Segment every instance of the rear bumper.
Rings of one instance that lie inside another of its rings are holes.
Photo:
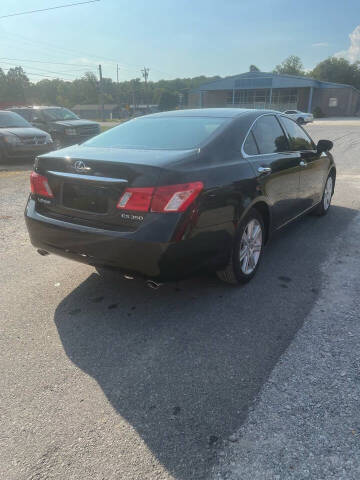
[[[229,233],[222,231],[200,232],[191,238],[177,242],[165,241],[144,241],[144,235],[139,235],[135,232],[122,232],[110,230],[105,230],[66,222],[41,215],[35,209],[35,201],[30,198],[25,211],[26,222],[32,244],[37,248],[74,260],[94,266],[107,266],[119,269],[123,273],[161,281],[174,280],[186,277],[215,261],[215,264],[227,262],[223,257],[225,250],[224,243],[229,241]]]

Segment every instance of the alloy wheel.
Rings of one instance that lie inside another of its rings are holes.
[[[332,196],[333,188],[333,180],[331,176],[329,176],[327,180],[324,192],[323,201],[323,207],[326,212],[330,206]]]
[[[247,224],[245,228],[241,239],[240,250],[239,254],[240,266],[242,273],[246,275],[250,275],[255,269],[259,260],[261,252],[262,246],[262,235],[263,237],[262,227],[259,221],[253,218]]]

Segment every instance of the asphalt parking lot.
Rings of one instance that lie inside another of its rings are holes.
[[[337,313],[334,302],[353,312],[352,298],[360,293],[353,282],[346,283],[346,273],[351,279],[358,276],[358,262],[348,260],[359,255],[358,242],[348,241],[348,233],[358,221],[360,206],[360,123],[316,124],[306,127],[314,139],[327,138],[335,141],[334,154],[339,172],[332,210],[323,218],[308,216],[294,223],[271,241],[256,278],[244,288],[234,288],[221,284],[215,277],[205,276],[151,290],[138,281],[121,281],[117,284],[106,283],[97,276],[92,268],[53,256],[41,257],[30,245],[22,218],[29,187],[29,164],[0,165],[0,250],[1,278],[0,301],[0,396],[1,422],[0,477],[7,480],[90,479],[94,480],[199,479],[208,478],[228,444],[227,439],[241,430],[260,395],[268,390],[269,378],[280,391],[282,376],[271,377],[277,365],[299,361],[301,352],[294,347],[309,319],[321,315],[318,302],[323,299],[332,278],[345,278],[327,298],[326,308]],[[229,454],[238,479],[254,478],[249,467],[243,475],[238,463],[241,451]],[[296,470],[296,463],[291,465],[294,478],[285,472],[262,479],[308,478],[321,479]],[[360,472],[354,464],[351,474],[334,478],[360,478]],[[352,455],[360,456],[359,436],[351,447]],[[358,341],[352,341],[348,355],[358,355]],[[223,464],[218,479],[231,474],[222,459]],[[355,378],[345,376],[350,391]],[[345,271],[341,259],[347,259]]]

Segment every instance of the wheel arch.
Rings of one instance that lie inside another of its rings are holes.
[[[255,209],[260,213],[262,217],[264,222],[265,232],[265,243],[267,243],[270,237],[271,229],[271,210],[269,204],[263,199],[258,199],[251,203],[247,207],[242,214],[239,220],[240,222],[246,216],[251,209]]]

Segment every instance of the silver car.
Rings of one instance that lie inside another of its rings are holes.
[[[287,111],[283,112],[284,114],[291,118],[299,124],[304,124],[308,123],[313,122],[314,118],[312,114],[310,113],[303,112],[296,110],[285,110]]]

